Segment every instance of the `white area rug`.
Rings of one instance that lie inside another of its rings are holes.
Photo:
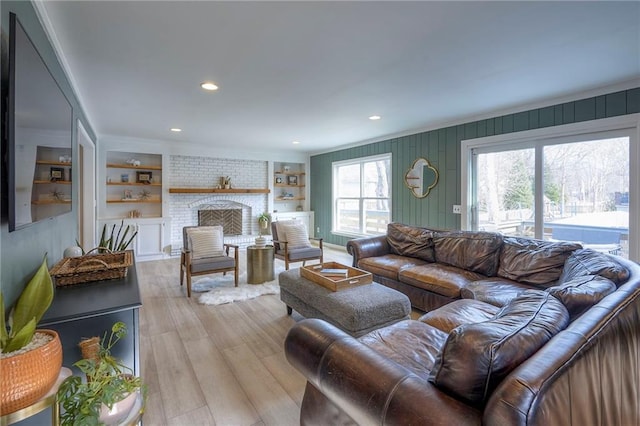
[[[280,291],[277,278],[279,274],[283,269],[276,268],[274,272],[275,280],[261,284],[246,284],[247,278],[246,273],[240,274],[238,287],[234,287],[234,279],[233,274],[221,275],[213,277],[205,277],[199,279],[192,284],[192,291],[197,292],[207,292],[200,296],[199,303],[209,305],[218,305],[252,299],[259,296],[270,294],[279,294]]]

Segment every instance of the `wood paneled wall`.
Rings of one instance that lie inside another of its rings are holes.
[[[350,238],[331,235],[332,197],[332,162],[392,152],[392,221],[443,229],[460,229],[460,216],[452,213],[452,205],[460,203],[460,147],[463,140],[593,120],[640,112],[640,87],[609,94],[472,122],[341,150],[314,156],[310,160],[310,188],[311,208],[315,213],[316,236],[324,238],[326,242],[344,246]],[[427,198],[415,199],[404,185],[403,176],[417,157],[425,157],[438,169],[440,176],[439,182]]]

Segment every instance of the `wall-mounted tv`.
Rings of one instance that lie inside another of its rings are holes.
[[[15,14],[11,13],[9,32],[9,66],[8,73],[6,129],[7,143],[6,156],[9,232],[13,231],[45,219],[72,212],[72,136],[73,114],[72,107],[32,41]]]

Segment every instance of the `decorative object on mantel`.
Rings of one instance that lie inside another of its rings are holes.
[[[45,395],[53,385],[58,377],[62,366],[62,347],[58,334],[52,330],[36,330],[36,326],[52,302],[54,291],[45,256],[43,262],[36,273],[29,282],[19,297],[9,316],[9,321],[5,324],[5,309],[3,296],[0,292],[0,374],[2,386],[0,388],[0,415],[9,414],[29,406]]]
[[[80,376],[72,376],[66,379],[59,388],[57,395],[62,407],[61,419],[63,425],[98,424],[115,425],[126,419],[139,398],[146,399],[146,388],[140,377],[133,376],[133,370],[125,365],[111,354],[112,347],[127,334],[126,324],[117,321],[112,327],[108,339],[106,331],[102,339],[94,337],[79,342],[83,358],[73,365],[86,375],[86,382]]]
[[[125,162],[130,165],[135,167],[139,167],[141,165],[141,161],[133,158],[130,159]]]
[[[221,177],[221,184],[222,188],[226,189],[230,189],[231,187],[231,183],[230,185],[231,178],[228,176],[224,177]]]

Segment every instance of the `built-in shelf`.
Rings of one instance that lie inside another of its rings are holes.
[[[44,160],[36,160],[36,164],[41,165],[45,165],[62,166],[71,167],[73,163],[69,162],[50,161]]]
[[[249,189],[235,188],[227,189],[205,188],[169,188],[169,193],[219,193],[228,194],[232,193],[253,194],[267,194],[271,191],[268,189]]]
[[[34,184],[57,184],[68,185],[72,183],[71,181],[59,180],[49,181],[51,180],[38,180],[34,181]]]
[[[61,204],[71,204],[71,200],[38,200],[36,201],[32,201],[33,206],[34,205],[42,205]]]
[[[276,197],[275,200],[278,201],[298,201],[303,200],[306,198],[304,197]]]
[[[146,165],[134,166],[129,164],[125,164],[107,163],[106,167],[109,168],[133,169],[142,170],[154,170],[158,171],[162,170],[162,166],[144,166]]]
[[[150,183],[128,182],[108,182],[107,185],[110,186],[135,186],[156,187],[161,187],[163,183],[155,183],[157,182],[151,183]]]
[[[275,171],[274,174],[287,175],[292,175],[303,176],[307,173],[304,172],[288,171],[289,172],[281,171]]]
[[[273,185],[276,187],[282,187],[299,188],[304,188],[305,186],[304,184],[300,185],[292,185],[281,183],[277,183]]]
[[[127,199],[123,200],[107,200],[107,203],[130,203],[128,204],[135,203],[161,203],[161,200],[150,200],[130,199]]]

